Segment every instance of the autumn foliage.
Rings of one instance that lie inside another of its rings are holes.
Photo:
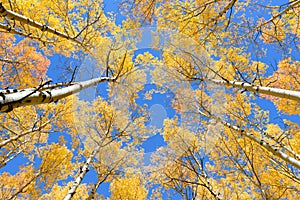
[[[271,3],[267,1],[243,1],[201,0],[187,1],[137,0],[118,2],[118,13],[110,12],[114,7],[110,1],[92,0],[13,1],[5,0],[0,5],[0,151],[0,199],[128,199],[295,199],[299,197],[300,143],[300,63],[299,59],[300,0]],[[166,113],[153,113],[152,101],[164,106]],[[167,116],[159,126],[154,125],[154,117]],[[154,138],[159,138],[152,147],[152,151],[148,153],[147,144]],[[151,29],[151,39],[143,37]]]

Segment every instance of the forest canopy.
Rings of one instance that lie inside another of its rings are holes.
[[[217,0],[206,1],[150,0],[111,1],[101,0],[17,0],[3,0],[0,4],[0,119],[0,199],[165,199],[296,199],[300,194],[300,128],[300,62],[299,58],[300,38],[300,0],[281,1]]]

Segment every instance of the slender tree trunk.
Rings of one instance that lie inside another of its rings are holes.
[[[102,183],[106,180],[109,175],[107,175],[102,181],[100,178],[94,186],[91,192],[86,200],[92,200],[96,197],[94,197],[96,193],[97,190]]]
[[[217,117],[211,116],[206,114],[199,110],[200,114],[204,116],[209,118],[213,118],[224,124],[227,127],[239,132],[244,136],[255,142],[263,147],[274,155],[280,158],[286,162],[299,169],[300,169],[300,161],[298,159],[300,159],[299,157],[295,156],[297,158],[297,159],[293,158],[295,157],[290,156],[278,148],[273,146],[266,142],[262,139],[256,138],[253,134],[249,133],[242,129],[236,126],[230,124]]]
[[[67,195],[65,196],[64,200],[71,200],[74,195],[76,192],[76,190],[82,181],[84,177],[89,170],[89,166],[93,161],[93,160],[97,154],[100,150],[101,149],[100,146],[94,151],[93,151],[91,155],[90,155],[85,163],[81,168],[79,174],[73,183],[69,190]]]
[[[51,27],[44,24],[42,24],[33,20],[29,18],[19,14],[7,9],[0,3],[0,14],[1,16],[9,18],[9,19],[17,21],[23,24],[26,24],[30,26],[34,27],[41,30],[43,32],[48,32],[58,36],[66,39],[71,40],[79,44],[82,44],[82,42],[74,37],[71,37],[66,33],[61,32]]]
[[[29,33],[24,32],[20,31],[15,28],[14,28],[9,25],[7,25],[0,23],[0,29],[3,29],[7,31],[7,33],[15,34],[29,38],[39,41],[43,43],[54,43],[54,41],[47,41],[46,39],[42,39],[42,37],[40,37],[36,36],[29,32]]]
[[[94,184],[94,186],[91,192],[86,200],[93,200],[95,197],[95,193],[96,195],[97,190],[102,183],[106,181],[111,174],[112,174],[115,169],[116,166],[117,168],[117,165],[112,168],[111,169],[103,178],[98,176],[98,180],[96,184]]]
[[[20,91],[16,90],[11,93],[6,93],[0,92],[0,112],[9,112],[18,107],[29,105],[43,104],[48,103],[55,102],[66,97],[83,90],[87,88],[98,84],[102,82],[111,82],[115,80],[115,78],[102,77],[100,78],[96,78],[81,82],[78,82],[72,85],[63,88],[55,89],[47,91],[42,90],[41,88],[20,90]]]
[[[24,151],[25,148],[20,149],[19,151],[15,152],[15,154],[11,156],[6,158],[5,160],[1,161],[0,165],[0,169],[1,168],[7,165],[7,163],[14,159],[15,158]]]
[[[197,80],[204,81],[214,83],[220,85],[237,87],[238,88],[245,89],[252,92],[257,92],[257,93],[269,95],[281,98],[283,98],[298,101],[300,101],[300,91],[297,91],[282,89],[277,88],[260,86],[254,85],[248,83],[236,81],[219,80],[215,79],[208,79],[196,78],[193,80]]]

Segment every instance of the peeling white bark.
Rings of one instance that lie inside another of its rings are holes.
[[[278,88],[268,87],[253,85],[248,83],[236,81],[231,81],[212,79],[204,79],[196,78],[196,80],[206,81],[207,82],[211,82],[219,85],[230,86],[248,90],[248,91],[255,92],[262,94],[270,95],[273,96],[281,98],[289,99],[291,100],[300,101],[300,91],[296,91],[283,89]]]
[[[8,93],[0,92],[0,112],[9,112],[18,107],[29,105],[43,104],[48,103],[55,102],[66,97],[78,92],[87,88],[98,84],[102,82],[113,82],[116,78],[100,77],[102,78],[97,78],[75,83],[69,86],[62,88],[50,90],[46,90],[42,87],[38,89],[33,88],[17,91],[19,90],[14,90]]]
[[[230,128],[236,131],[240,132],[240,134],[244,136],[257,143],[263,147],[274,155],[280,158],[289,164],[299,169],[300,169],[300,159],[297,155],[296,157],[297,159],[285,153],[285,152],[278,148],[271,145],[263,140],[256,137],[253,134],[249,133],[242,129],[236,126],[230,124],[217,117],[211,116],[208,115],[199,110],[198,110],[200,114],[204,116],[209,118],[213,118],[217,120],[222,123],[229,128]]]
[[[0,3],[0,14],[2,17],[6,17],[12,20],[18,21],[23,24],[26,24],[41,30],[43,32],[48,32],[58,36],[66,39],[71,40],[79,44],[83,43],[82,42],[74,37],[71,37],[66,33],[61,32],[51,27],[44,24],[42,24],[33,20],[29,18],[19,14],[7,9]]]

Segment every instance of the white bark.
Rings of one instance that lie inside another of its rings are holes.
[[[259,144],[269,151],[270,152],[288,163],[299,169],[300,169],[300,161],[288,155],[282,151],[277,148],[273,146],[272,146],[263,140],[261,139],[256,138],[254,135],[244,131],[244,130],[230,124],[231,123],[223,122],[226,126],[235,130],[241,133],[241,135],[243,135],[247,137],[253,141]]]
[[[7,9],[0,3],[0,14],[2,17],[6,17],[12,20],[19,21],[20,23],[29,25],[38,29],[39,29],[44,32],[48,32],[58,36],[66,39],[71,40],[79,44],[83,43],[74,37],[71,37],[66,33],[61,32],[51,27],[44,24],[42,24],[33,20],[29,18],[19,14]]]
[[[100,145],[88,158],[84,165],[82,167],[79,173],[79,174],[68,191],[67,195],[64,198],[64,200],[71,200],[74,195],[76,192],[76,190],[82,181],[85,175],[89,170],[89,166],[92,162],[97,153],[100,151]]]
[[[1,168],[7,165],[7,163],[14,159],[15,158],[24,151],[25,148],[22,148],[22,149],[18,151],[13,155],[11,157],[7,157],[5,160],[1,161],[0,165],[0,169]]]
[[[44,91],[46,90],[42,86],[40,89],[36,89],[32,88],[18,91],[19,90],[13,90],[12,92],[6,93],[0,92],[0,112],[10,112],[15,108],[28,105],[43,104],[48,103],[55,102],[66,97],[78,92],[87,88],[98,84],[102,82],[107,82],[116,80],[114,78],[103,77],[97,78],[75,83],[69,86],[62,88]]]
[[[252,92],[257,92],[257,93],[269,95],[281,98],[283,98],[298,101],[300,101],[300,91],[297,91],[282,89],[277,88],[260,86],[254,85],[248,83],[236,81],[231,81],[212,79],[198,79],[198,80],[210,82],[220,85],[237,87],[238,88],[245,89]]]
[[[30,33],[23,32],[12,27],[13,26],[7,25],[0,23],[0,29],[4,29],[5,30],[9,33],[20,35],[25,37],[40,41],[40,42],[47,43],[53,43],[56,41],[52,40],[53,41],[49,40],[47,41],[46,39],[42,39],[42,37],[38,36],[32,35],[32,33],[28,32]]]
[[[234,130],[239,132],[244,136],[257,143],[263,147],[274,155],[280,158],[291,165],[299,169],[300,169],[300,158],[297,156],[295,156],[297,159],[287,154],[283,151],[278,148],[273,146],[261,139],[255,137],[253,134],[249,133],[242,129],[236,126],[230,124],[217,117],[211,116],[208,115],[199,110],[199,113],[204,116],[209,118],[213,118],[224,124],[226,126]]]

